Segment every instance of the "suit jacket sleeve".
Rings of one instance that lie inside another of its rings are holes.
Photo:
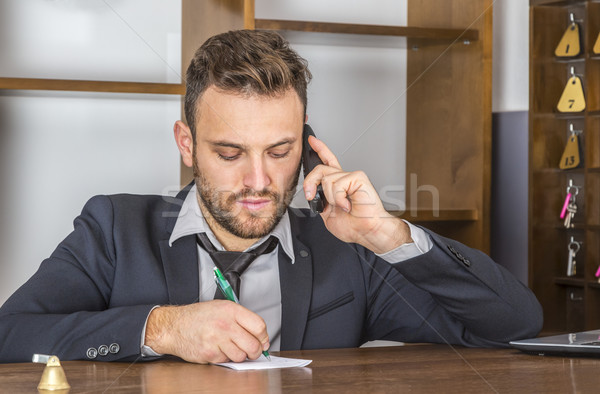
[[[370,308],[367,339],[386,339],[413,342],[452,343],[468,346],[507,346],[508,341],[537,335],[541,328],[543,319],[541,306],[530,290],[484,253],[426,230],[433,242],[433,248],[426,253],[408,260],[392,264],[376,275],[369,275],[370,300]],[[397,327],[384,322],[403,321],[403,325]],[[368,266],[375,267],[381,264],[368,263],[368,253],[365,257]],[[398,297],[402,298],[402,313],[398,307]],[[394,271],[399,272],[401,276],[394,275]]]
[[[97,357],[102,361],[135,359],[140,353],[140,335],[147,316],[153,305],[114,305],[111,289],[115,280],[116,250],[113,235],[114,216],[110,199],[106,197],[95,197],[88,202],[80,215],[74,222],[74,230],[41,265],[33,277],[14,293],[0,309],[0,362],[29,362],[34,353],[53,354],[64,360],[86,359],[88,349],[117,344],[119,349]]]

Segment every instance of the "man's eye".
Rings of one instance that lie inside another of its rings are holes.
[[[238,158],[239,156],[239,154],[233,155],[228,155],[218,154],[218,157],[223,160],[228,161],[232,161]]]
[[[289,153],[290,152],[289,150],[281,153],[277,152],[271,152],[270,155],[274,158],[282,158],[286,157]]]

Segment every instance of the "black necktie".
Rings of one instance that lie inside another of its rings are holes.
[[[199,233],[197,238],[198,245],[208,252],[215,264],[223,274],[228,281],[239,300],[239,295],[241,279],[241,275],[256,258],[260,255],[269,253],[274,250],[277,245],[277,238],[272,236],[257,247],[247,252],[242,252],[220,251],[216,250],[205,233]],[[225,297],[218,287],[213,299],[225,299]]]

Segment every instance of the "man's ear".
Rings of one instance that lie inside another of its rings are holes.
[[[183,163],[188,167],[192,167],[194,158],[193,155],[193,140],[191,131],[189,127],[184,123],[180,120],[177,120],[174,126],[174,135],[176,143],[181,155]]]

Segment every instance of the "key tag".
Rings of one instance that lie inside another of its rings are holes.
[[[596,54],[600,54],[600,31],[599,33],[595,43],[593,47],[593,53]]]
[[[584,110],[586,106],[584,94],[581,79],[575,73],[574,67],[571,67],[570,74],[571,76],[567,82],[557,106],[558,112],[566,112],[570,113],[575,112],[580,112]]]
[[[576,203],[576,198],[579,193],[579,187],[575,185],[574,184],[572,179],[569,179],[569,183],[566,189],[566,196],[560,215],[560,219],[565,219],[566,215],[567,215],[568,207],[570,203]]]
[[[565,148],[559,164],[559,168],[563,170],[571,169],[579,167],[582,164],[580,152],[580,146],[578,136],[580,132],[573,129],[573,124],[570,124],[570,129],[571,133],[569,137]]]
[[[555,50],[555,55],[558,57],[574,57],[578,56],[581,52],[580,37],[579,25],[575,21],[574,14],[570,13],[569,17],[570,23],[563,35],[560,41]]]

